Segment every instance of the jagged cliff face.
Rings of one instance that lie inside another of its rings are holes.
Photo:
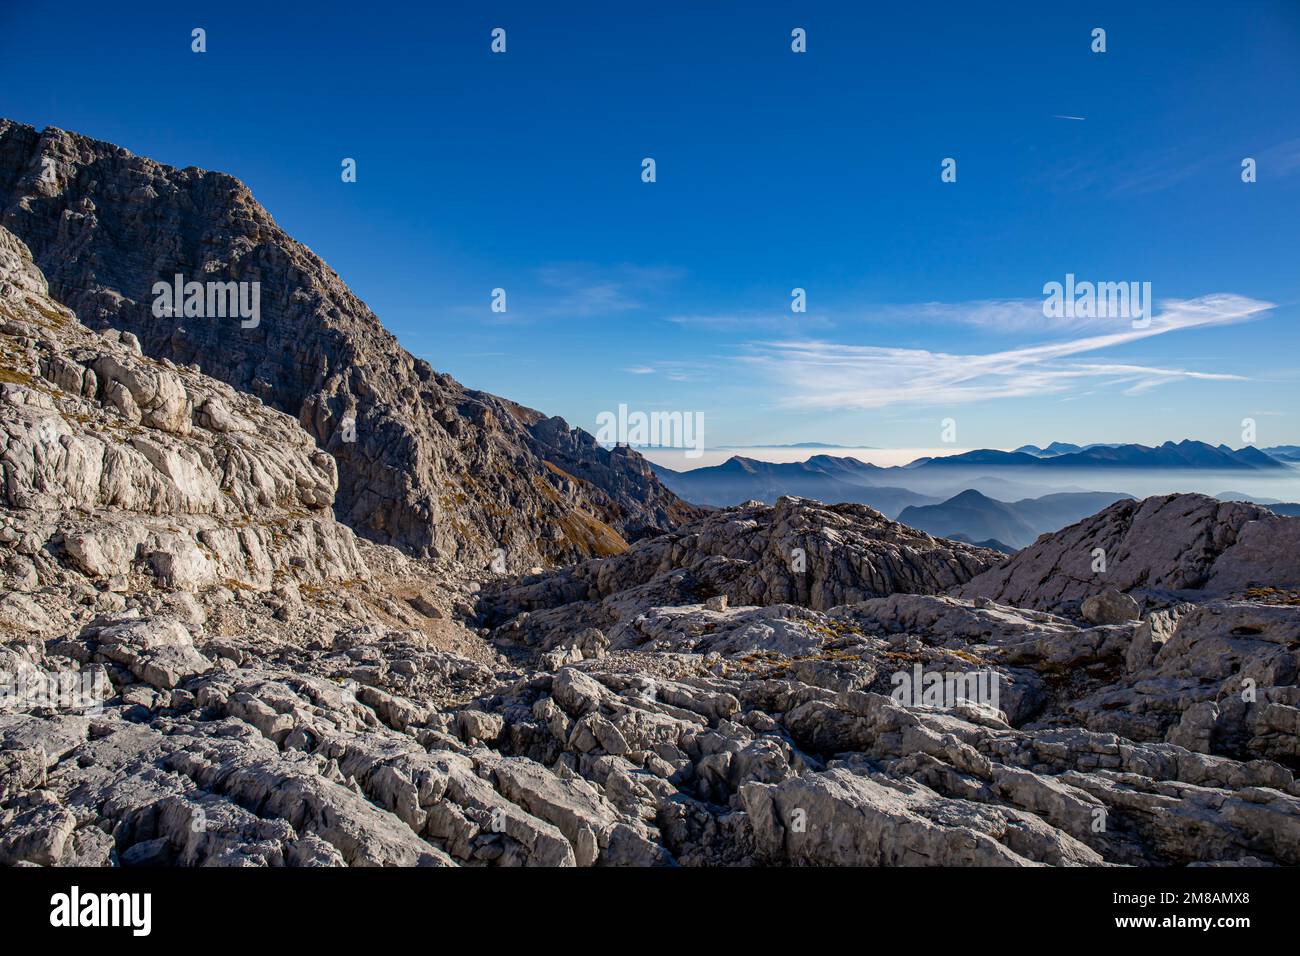
[[[102,142],[52,128],[42,131],[0,119],[0,222],[26,243],[49,282],[51,294],[93,329],[116,328],[137,335],[145,355],[201,370],[294,417],[337,462],[339,484],[335,507],[338,517],[365,536],[415,553],[486,564],[500,548],[510,569],[617,553],[630,541],[674,527],[695,512],[663,487],[640,456],[626,450],[606,451],[588,435],[562,422],[484,392],[470,390],[407,353],[325,262],[280,229],[243,184],[227,174],[168,167]],[[187,281],[259,282],[259,321],[155,313],[154,284],[179,275]]]
[[[334,461],[289,417],[191,368],[144,357],[131,333],[93,333],[48,295],[45,281],[21,242],[0,226],[0,541],[14,549],[4,561],[6,592],[0,604],[0,621],[36,633],[51,621],[74,622],[84,615],[121,609],[121,594],[156,587],[175,592],[222,586],[270,592],[328,586],[372,576],[353,531],[337,522],[331,510],[337,481]],[[105,582],[105,594],[82,593],[85,578]]]

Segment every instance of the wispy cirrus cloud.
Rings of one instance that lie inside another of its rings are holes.
[[[711,376],[716,372],[711,362],[704,358],[693,360],[668,360],[658,362],[652,371],[668,381],[673,382],[682,382],[697,381]]]
[[[835,323],[829,316],[821,313],[792,313],[787,307],[784,312],[778,309],[724,312],[686,312],[667,315],[664,320],[673,324],[698,331],[729,332],[753,332],[767,330],[776,331],[793,328],[804,329],[813,328],[828,329],[833,327]]]
[[[624,264],[606,268],[583,263],[556,263],[537,268],[534,272],[542,287],[537,297],[543,301],[542,314],[580,317],[621,312],[645,308],[651,295],[685,274],[677,269]]]
[[[852,308],[832,308],[818,313],[798,314],[776,312],[684,313],[667,316],[667,321],[684,327],[702,331],[749,333],[846,329],[856,326],[877,325],[893,329],[917,326],[961,327],[992,335],[1037,335],[1055,337],[1086,331],[1120,330],[1129,327],[1130,319],[1102,316],[1077,316],[1053,318],[1044,315],[1043,296],[1032,298],[996,298],[950,302],[933,301],[899,304],[883,304]]]
[[[1288,176],[1300,170],[1300,138],[1293,138],[1268,148],[1260,154],[1259,161],[1264,170],[1264,175]]]
[[[1200,149],[1167,148],[1144,160],[1137,162],[1126,160],[1118,163],[1112,190],[1115,195],[1150,193],[1177,185],[1196,177],[1208,174],[1227,176],[1231,182],[1239,176],[1241,160],[1248,155],[1257,160],[1260,178],[1281,179],[1300,171],[1300,138],[1292,138],[1251,153],[1250,149],[1232,148],[1207,140]]]
[[[1067,193],[1101,190],[1111,197],[1123,199],[1149,195],[1173,188],[1186,188],[1193,183],[1238,183],[1242,160],[1249,156],[1257,161],[1259,182],[1286,179],[1300,172],[1300,138],[1291,138],[1270,144],[1225,142],[1222,138],[1207,134],[1185,143],[1137,151],[1116,146],[1116,141],[1104,141],[1058,166],[1045,167],[1035,175],[1035,181],[1040,187]],[[1061,115],[1061,119],[1079,118]]]
[[[935,301],[901,305],[885,305],[874,307],[862,313],[860,318],[865,321],[895,326],[918,323],[967,327],[986,333],[1022,335],[1029,333],[1056,335],[1087,330],[1117,329],[1129,325],[1129,320],[1104,317],[1047,318],[1044,314],[1043,297],[1033,298],[972,300],[948,303]]]
[[[1182,330],[1246,322],[1263,316],[1274,304],[1232,294],[1215,294],[1194,299],[1165,301],[1147,328],[1127,328],[1020,348],[980,354],[959,354],[921,349],[850,345],[819,340],[750,342],[740,360],[766,374],[781,393],[777,403],[783,406],[820,409],[870,409],[902,404],[928,405],[966,403],[985,400],[1070,393],[1079,388],[1123,386],[1124,394],[1139,394],[1173,380],[1238,380],[1240,376],[1183,369],[1100,361],[1078,361],[1075,357]]]
[[[662,359],[651,364],[627,366],[620,369],[623,373],[638,376],[651,376],[671,382],[685,382],[701,380],[714,374],[716,367],[712,360],[705,358],[688,360],[674,359]]]
[[[447,310],[453,315],[492,325],[523,325],[607,316],[647,309],[663,291],[685,275],[684,270],[669,267],[647,266],[626,263],[605,266],[581,262],[558,262],[543,265],[520,274],[516,280],[503,282],[500,288],[506,293],[508,309],[503,312],[490,312],[484,302],[460,305]]]

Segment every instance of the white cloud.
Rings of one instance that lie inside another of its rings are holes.
[[[781,394],[781,406],[829,409],[867,409],[907,403],[922,405],[969,403],[982,400],[1066,393],[1080,387],[1124,385],[1125,394],[1136,394],[1177,379],[1230,380],[1238,376],[1130,364],[1070,361],[1073,357],[1190,328],[1227,325],[1259,318],[1273,304],[1231,294],[1217,294],[1190,300],[1166,301],[1145,329],[1125,328],[1082,337],[983,354],[957,354],[919,349],[848,345],[820,340],[751,342],[741,360],[767,373]]]
[[[503,281],[501,286],[507,292],[508,312],[490,312],[485,300],[449,309],[454,314],[484,324],[503,326],[532,324],[540,322],[555,323],[570,319],[586,319],[644,310],[667,288],[686,274],[683,270],[665,267],[644,266],[628,263],[603,266],[580,262],[560,262],[546,264],[533,269],[517,281]]]
[[[668,316],[667,321],[690,328],[723,332],[746,332],[760,334],[794,329],[803,332],[813,329],[823,331],[866,324],[898,329],[919,325],[963,327],[991,335],[1026,335],[1058,336],[1089,330],[1120,330],[1130,327],[1129,318],[1087,317],[1051,318],[1044,315],[1044,296],[1031,298],[980,299],[955,302],[925,302],[875,305],[854,310],[831,309],[820,313],[795,314],[785,311],[714,313],[681,313]],[[1065,280],[1062,274],[1051,279],[1059,282]]]
[[[666,321],[686,328],[722,332],[738,332],[777,331],[793,328],[805,329],[809,328],[830,329],[834,324],[827,316],[811,313],[792,313],[787,306],[783,309],[775,309],[764,311],[742,311],[726,313],[678,313],[665,316]]]
[[[1263,151],[1259,156],[1259,164],[1262,175],[1286,176],[1300,169],[1300,138],[1295,138],[1275,145]]]

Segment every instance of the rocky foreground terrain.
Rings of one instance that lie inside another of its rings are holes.
[[[0,159],[36,165],[0,184],[15,200],[0,229],[0,862],[12,865],[1295,865],[1300,860],[1300,520],[1190,494],[1118,503],[1011,556],[923,534],[865,507],[790,498],[701,513],[668,496],[630,454],[617,461],[582,434],[399,360],[384,371],[359,356],[344,317],[291,360],[312,389],[284,400],[285,371],[249,368],[240,349],[151,324],[103,243],[120,233],[91,224],[105,207],[138,205],[131,236],[140,257],[240,253],[247,269],[288,268],[281,244],[227,176],[161,167],[78,137],[0,124]],[[363,451],[340,447],[320,414],[335,399],[404,436]],[[439,510],[430,504],[464,475],[537,493],[490,520],[477,490]],[[295,246],[307,297],[355,305],[340,282]],[[41,150],[60,156],[62,183],[82,183],[74,200],[32,185]],[[949,687],[979,674],[994,695],[921,695],[935,674]],[[623,521],[601,548],[578,546],[573,528]],[[495,541],[536,540],[495,571],[484,558]],[[22,220],[60,279],[52,287],[13,222]],[[247,213],[207,226],[219,197]],[[279,339],[265,361],[286,362]]]

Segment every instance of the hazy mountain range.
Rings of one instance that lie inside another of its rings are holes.
[[[736,456],[719,465],[679,472],[656,464],[651,466],[663,484],[685,500],[702,505],[720,507],[756,499],[771,504],[784,495],[813,498],[826,502],[849,502],[867,504],[892,517],[908,506],[936,503],[941,498],[900,487],[879,484],[880,476],[893,471],[852,458],[816,454],[802,462],[776,463]]]
[[[1017,498],[1078,489],[1064,488],[1055,483],[1074,475],[1105,470],[1236,472],[1286,476],[1294,466],[1252,446],[1238,449],[1189,440],[1152,447],[1138,444],[1080,446],[1054,442],[1044,448],[1025,446],[1012,452],[979,449],[949,456],[919,458],[903,466],[883,467],[848,457],[815,455],[802,462],[776,463],[736,456],[718,465],[683,471],[652,465],[663,484],[687,501],[708,506],[726,506],[749,500],[773,501],[783,494],[817,498],[824,501],[866,503],[893,517],[910,505],[936,504],[971,486],[986,494]],[[989,475],[1005,468],[1011,474]]]
[[[1007,550],[1024,547],[1046,532],[1057,530],[1132,494],[1118,490],[1097,490],[1062,484],[1063,479],[1088,484],[1089,475],[1130,478],[1144,474],[1174,476],[1228,472],[1269,477],[1289,475],[1295,468],[1281,457],[1297,449],[1286,445],[1266,450],[1185,440],[1153,446],[1134,444],[1096,444],[1084,446],[1055,441],[1044,447],[1027,445],[1012,451],[979,449],[949,456],[920,458],[901,466],[882,467],[845,456],[815,455],[802,462],[777,463],[736,456],[720,464],[682,472],[652,464],[662,484],[689,503],[721,508],[752,500],[770,503],[785,495],[870,505],[888,516],[936,535]],[[1232,491],[1217,496],[1224,500],[1254,500],[1282,514],[1300,514],[1300,506]]]
[[[1055,441],[1044,447],[1027,444],[1013,450],[1013,453],[1027,454],[1039,458],[1051,458],[1099,449],[1141,448],[1146,446],[1126,446],[1121,443],[1093,443],[1084,445]],[[1300,446],[1290,445],[1281,445],[1258,449],[1276,460],[1286,461],[1300,461]],[[1204,443],[1184,441],[1181,445]],[[1232,450],[1220,444],[1219,449]],[[1174,444],[1167,442],[1162,448]]]
[[[903,523],[938,536],[996,547],[1001,544],[1016,549],[1027,546],[1041,534],[1057,530],[1101,510],[1115,501],[1133,496],[1115,492],[1089,492],[1054,494],[1011,502],[1002,502],[970,489],[938,504],[906,507],[897,518]]]
[[[985,466],[1063,469],[1068,468],[1107,468],[1236,470],[1287,469],[1289,465],[1251,445],[1235,450],[1224,444],[1213,446],[1201,441],[1184,440],[1177,443],[1169,441],[1154,447],[1138,444],[1075,446],[1055,442],[1043,449],[1026,446],[1011,452],[981,449],[950,456],[920,459],[904,467],[953,467],[976,464]]]

